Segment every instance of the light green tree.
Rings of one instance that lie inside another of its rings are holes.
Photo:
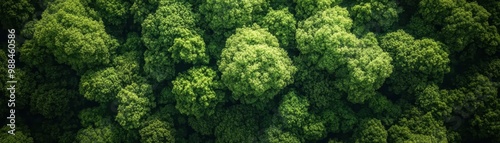
[[[385,80],[392,72],[391,57],[380,48],[374,34],[368,34],[360,40],[353,34],[349,32],[352,26],[352,21],[349,17],[348,11],[344,8],[336,6],[320,12],[299,23],[296,36],[298,48],[306,63],[314,67],[318,70],[324,70],[333,76],[337,77],[335,87],[348,94],[348,100],[354,103],[362,103],[371,96],[375,96],[375,90],[381,87]]]
[[[236,30],[236,34],[232,35],[226,42],[226,46],[221,55],[221,59],[218,64],[222,75],[222,82],[233,92],[232,97],[244,103],[248,104],[258,102],[256,101],[266,102],[271,99],[282,89],[293,82],[292,76],[296,71],[295,67],[285,51],[279,47],[278,41],[275,37],[265,30],[260,28],[257,26],[246,28],[240,28]]]
[[[78,0],[66,1],[58,2],[49,6],[42,15],[42,19],[36,23],[34,37],[35,43],[38,47],[36,48],[46,48],[48,52],[53,54],[56,60],[60,63],[68,64],[75,70],[80,71],[101,65],[106,65],[110,63],[110,59],[118,45],[117,41],[105,32],[105,28],[103,22],[98,19],[94,11],[89,10]]]

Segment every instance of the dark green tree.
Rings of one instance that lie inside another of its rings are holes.
[[[11,128],[7,126],[5,126],[0,129],[0,130],[2,133],[0,136],[0,142],[11,143],[33,143],[34,141],[29,132],[17,130],[13,133],[15,133],[15,135],[12,135],[8,133],[7,132],[12,129]]]
[[[389,33],[381,37],[381,42],[380,44],[384,51],[388,52],[391,56],[393,58],[394,72],[388,80],[388,84],[391,84],[391,89],[394,93],[399,94],[405,91],[408,93],[413,93],[424,89],[426,84],[433,83],[439,84],[442,82],[444,75],[450,71],[448,54],[444,48],[442,43],[426,38],[418,40],[414,39],[411,35],[402,30],[397,30],[399,31]]]
[[[145,117],[155,105],[154,98],[152,94],[152,89],[150,85],[142,83],[136,84],[138,83],[132,83],[124,88],[119,92],[117,96],[118,100],[118,113],[115,119],[120,125],[126,129],[134,129],[138,128]]]
[[[351,16],[354,22],[353,32],[358,35],[363,35],[367,32],[370,31],[378,33],[380,32],[389,30],[393,25],[393,24],[397,23],[399,19],[399,15],[403,10],[397,5],[395,0],[361,0],[359,3],[352,7],[351,11],[353,12]]]
[[[283,142],[292,143],[300,143],[301,141],[297,136],[292,133],[284,131],[278,127],[274,126],[271,126],[264,131],[264,142],[271,143],[279,143]]]
[[[133,18],[133,22],[136,23],[141,23],[147,18],[149,14],[154,13],[158,6],[159,2],[159,0],[145,0],[147,1],[141,0],[133,0],[132,2],[131,0],[130,12]]]
[[[76,137],[76,139],[77,141],[82,143],[85,142],[117,142],[121,139],[120,138],[119,134],[115,131],[111,125],[106,125],[108,126],[98,127],[96,128],[92,127],[88,127],[79,131]]]
[[[388,134],[385,128],[382,124],[380,120],[374,119],[370,119],[362,121],[358,128],[356,132],[355,139],[356,142],[369,142],[386,143]]]
[[[217,112],[219,113],[218,117],[220,122],[215,128],[214,133],[216,138],[216,142],[258,142],[258,133],[260,129],[259,120],[265,115],[260,113],[255,109],[249,106],[243,105],[237,105],[228,108],[228,109]]]
[[[452,107],[450,103],[453,99],[455,97],[452,97],[444,91],[440,90],[438,86],[434,84],[430,85],[429,85],[419,94],[418,95],[417,100],[417,104],[423,111],[432,113],[434,118],[435,117],[438,119],[444,119],[450,116],[452,111]]]
[[[141,136],[141,142],[148,143],[166,143],[175,142],[175,131],[171,125],[163,121],[156,119],[157,120],[152,120],[145,122],[146,126],[143,128],[139,130],[139,132]]]
[[[450,47],[448,47],[454,62],[464,62],[471,61],[478,54],[494,55],[497,51],[497,48],[500,43],[500,36],[496,26],[488,20],[492,17],[490,12],[476,2],[470,2],[463,0],[445,0],[439,1],[423,0],[419,2],[418,14],[424,22],[432,26],[434,26],[439,33],[439,38]]]
[[[295,3],[296,17],[300,20],[302,20],[314,15],[318,12],[331,8],[340,4],[344,0],[293,0]]]
[[[18,28],[22,28],[21,26],[30,19],[29,18],[33,16],[35,8],[33,4],[28,0],[22,0],[18,1],[14,0],[5,0],[7,1],[3,1],[0,5],[0,9],[2,9],[0,13],[3,17],[1,22],[0,22],[2,29],[5,29],[10,28],[8,29],[14,28],[18,31]]]
[[[421,142],[419,141],[426,142],[447,142],[446,131],[443,121],[437,120],[434,118],[430,112],[424,113],[415,108],[412,108],[406,113],[404,117],[402,117],[396,125],[391,126],[388,130],[389,135],[387,140],[390,142]]]
[[[89,0],[92,1],[88,6],[93,7],[102,19],[104,23],[108,26],[117,27],[121,29],[123,29],[122,27],[125,23],[128,17],[129,13],[130,2],[127,0]]]

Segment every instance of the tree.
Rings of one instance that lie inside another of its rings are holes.
[[[296,94],[296,93],[292,91],[287,94],[283,97],[282,101],[278,108],[279,112],[279,114],[282,118],[284,126],[291,129],[304,126],[307,118],[310,116],[308,112],[308,108],[309,104],[307,100],[307,99],[301,97]]]
[[[452,10],[450,15],[443,20],[446,24],[443,28],[441,32],[445,39],[444,41],[449,45],[453,45],[450,50],[453,52],[462,51],[464,48],[470,46],[480,48],[484,50],[486,54],[491,55],[495,54],[497,52],[497,48],[491,48],[494,47],[498,47],[500,44],[500,36],[497,31],[495,26],[489,25],[488,20],[491,15],[488,11],[481,6],[474,2],[470,3],[465,3],[462,7],[456,8]]]
[[[219,112],[215,112],[215,114],[211,116],[203,116],[199,118],[194,117],[192,116],[188,118],[188,122],[189,126],[202,135],[214,135],[215,129],[219,124],[220,122],[220,110],[216,110]]]
[[[439,32],[440,38],[443,42],[447,44],[455,62],[464,62],[469,61],[475,57],[479,53],[484,53],[488,55],[493,55],[497,52],[497,48],[491,48],[496,47],[500,44],[500,36],[495,26],[490,24],[488,20],[491,16],[490,12],[476,2],[468,2],[464,0],[459,0],[455,1],[449,0],[440,1],[422,0],[419,4],[419,8],[418,13],[426,23],[428,23],[436,27]]]
[[[171,125],[163,121],[159,120],[155,119],[157,120],[152,120],[145,122],[146,126],[143,128],[139,130],[139,132],[141,136],[141,142],[148,143],[160,143],[171,142],[175,142],[175,137],[174,139],[175,131]]]
[[[294,44],[295,35],[296,29],[296,21],[292,13],[289,12],[288,8],[283,8],[285,9],[277,10],[270,10],[267,14],[259,23],[263,28],[268,28],[268,31],[275,36],[276,36],[279,41],[280,47],[287,49],[291,49]]]
[[[210,28],[220,35],[226,35],[223,37],[228,37],[234,32],[230,32],[237,28],[242,27],[246,25],[250,26],[249,25],[256,21],[264,15],[266,11],[269,6],[269,2],[266,0],[254,0],[250,1],[230,0],[208,0],[203,2],[199,8],[199,10],[204,16]]]
[[[0,129],[0,130],[4,134],[0,135],[0,142],[19,143],[33,143],[34,141],[32,137],[31,137],[29,132],[21,131],[22,130],[17,130],[15,131],[15,135],[8,134],[7,131],[11,130],[10,127],[6,126],[5,126]]]
[[[494,118],[497,116],[498,112],[497,108],[500,103],[498,99],[498,87],[497,83],[493,82],[487,77],[478,73],[470,73],[470,74],[459,76],[455,82],[459,88],[448,91],[448,97],[452,97],[447,104],[453,107],[453,115],[459,121],[455,121],[455,125],[459,125],[463,122],[467,122],[471,125],[467,128],[470,138],[474,138],[478,139],[492,137],[491,135],[499,133],[499,127],[493,124],[498,123],[498,119]],[[492,140],[497,140],[499,139],[493,136]]]
[[[76,137],[76,140],[79,142],[118,142],[120,139],[120,137],[118,133],[113,128],[111,125],[106,125],[108,126],[93,128],[95,127],[88,127],[79,131]]]
[[[116,71],[120,74],[122,74],[120,76],[125,83],[130,83],[133,81],[138,81],[139,79],[137,78],[142,78],[140,72],[141,68],[143,64],[141,61],[142,53],[139,52],[141,51],[129,51],[131,52],[127,52],[120,54],[119,54],[112,59],[112,64],[111,64]]]
[[[150,77],[158,82],[169,79],[173,78],[175,74],[174,64],[171,58],[167,57],[169,56],[165,54],[165,51],[155,51],[147,50],[144,54],[144,60],[145,64],[143,68],[144,72]]]
[[[218,64],[222,74],[221,78],[223,83],[233,92],[233,98],[247,104],[258,102],[256,101],[265,102],[272,98],[282,89],[293,82],[292,77],[296,70],[287,54],[283,49],[279,48],[278,40],[273,35],[257,26],[254,26],[250,28],[240,28],[236,30],[236,34],[232,35],[226,42],[226,48],[222,51],[221,58]]]
[[[382,93],[377,93],[376,95],[371,98],[367,101],[368,106],[366,106],[367,109],[371,111],[368,116],[373,117],[381,121],[381,123],[385,126],[393,125],[397,120],[397,119],[401,114],[402,108],[399,104],[394,103],[384,95],[380,94]],[[358,111],[358,113],[360,112],[362,111]]]
[[[418,141],[431,142],[447,142],[446,132],[446,128],[444,126],[443,122],[435,119],[430,112],[424,113],[415,108],[412,108],[406,113],[404,117],[400,119],[398,124],[391,126],[388,131],[389,135],[388,140],[390,142],[407,142],[405,141],[412,142]]]
[[[214,133],[216,138],[216,142],[256,142],[258,138],[258,131],[260,130],[259,119],[265,115],[261,114],[257,111],[249,106],[243,105],[237,105],[228,108],[228,109],[220,111],[218,117],[220,122],[215,128]]]
[[[113,27],[121,27],[118,29],[122,29],[121,26],[125,24],[127,17],[128,19],[130,3],[128,1],[124,0],[91,0],[92,2],[88,5],[93,8],[94,8],[99,15],[103,20],[104,24]]]
[[[80,111],[78,115],[79,120],[80,118],[80,123],[82,126],[83,127],[104,127],[106,126],[114,123],[109,112],[110,110],[107,105],[103,104],[99,105],[101,106],[87,108]]]
[[[341,78],[339,82],[336,86],[340,89],[348,94],[348,100],[354,103],[362,103],[372,97],[376,94],[375,90],[379,89],[388,77],[392,74],[393,68],[391,64],[392,58],[378,46],[378,43],[373,33],[368,33],[362,40],[361,48],[355,49],[356,55],[349,57],[347,63],[347,68],[337,71],[336,76]]]
[[[176,80],[172,81],[173,85],[172,93],[175,95],[176,105],[176,109],[178,109],[180,113],[188,115],[193,115],[199,117],[206,115],[210,116],[215,113],[215,108],[223,101],[224,97],[224,93],[220,90],[223,86],[221,82],[220,82],[216,73],[213,69],[204,66],[202,67],[195,67],[187,71],[187,73],[181,74],[177,76]]]
[[[79,0],[70,0],[51,5],[42,15],[42,19],[36,23],[34,37],[35,42],[38,48],[47,48],[48,52],[53,54],[57,62],[70,65],[74,70],[81,71],[96,66],[109,64],[111,55],[112,55],[118,45],[117,41],[105,32],[103,22],[97,20],[97,16],[91,11],[87,10]]]
[[[17,29],[22,28],[17,26],[24,24],[33,14],[35,9],[33,5],[34,4],[31,4],[29,0],[23,0],[19,1],[13,0],[7,0],[2,2],[2,4],[0,4],[0,10],[1,8],[0,14],[4,17],[1,23],[2,29],[13,28]]]
[[[90,100],[102,103],[106,103],[115,100],[115,98],[118,93],[122,88],[123,84],[122,77],[123,75],[118,72],[115,68],[111,67],[96,72],[90,71],[83,75],[81,80],[79,89],[81,94],[86,98]]]
[[[115,119],[120,125],[126,129],[133,129],[138,128],[145,115],[149,113],[151,108],[155,107],[154,98],[152,95],[152,89],[150,85],[142,83],[136,84],[138,83],[132,83],[124,88],[119,92],[117,96],[118,100],[118,113]]]
[[[430,23],[430,24],[437,25],[441,25],[445,24],[444,20],[447,16],[451,14],[452,9],[453,9],[466,2],[464,1],[466,0],[443,0],[439,1],[427,0],[420,0],[420,3],[418,3],[418,13],[422,15],[423,20]]]
[[[181,30],[183,31],[179,31],[181,36],[180,38],[175,38],[174,43],[172,47],[167,50],[172,53],[172,58],[174,62],[179,63],[181,60],[187,63],[198,64],[207,64],[209,61],[209,57],[205,47],[205,44],[203,40],[200,36],[195,33],[191,31]]]
[[[133,17],[134,24],[135,23],[141,23],[145,20],[148,15],[152,13],[157,9],[159,2],[159,0],[149,0],[145,1],[141,0],[135,0],[132,3],[131,7],[130,5],[130,12]]]
[[[395,0],[362,0],[356,5],[351,8],[352,14],[352,18],[354,22],[353,32],[358,35],[364,35],[366,32],[371,31],[378,33],[382,31],[386,31],[390,29],[393,25],[395,23],[399,20],[398,14],[402,13],[402,9],[398,7]]]
[[[16,42],[16,56],[8,55],[10,49],[0,50],[0,63],[12,63],[11,57],[15,60],[15,108],[9,94],[1,94],[0,106],[12,105],[8,108],[0,108],[0,113],[8,115],[11,107],[16,109],[16,136],[0,135],[0,142],[122,142],[126,143],[149,142],[357,142],[500,142],[500,99],[498,91],[500,86],[499,30],[500,18],[500,4],[497,0],[234,0],[5,0],[0,3],[1,24],[4,30],[15,29],[15,40],[11,34],[3,44]],[[8,79],[8,66],[0,66],[0,92],[7,93]],[[5,132],[10,129],[6,127],[0,130]],[[4,125],[11,120],[2,120]]]
[[[296,18],[297,16],[299,20],[305,19],[311,16],[316,14],[318,12],[331,8],[340,4],[343,0],[294,0],[294,1],[296,4],[295,8],[296,12]]]
[[[447,91],[441,91],[437,85],[433,84],[432,85],[428,85],[420,94],[417,98],[417,105],[425,112],[429,112],[433,114],[433,117],[435,117],[438,119],[444,119],[450,116],[452,111],[452,108],[449,103],[454,98],[450,97],[446,97],[449,96],[446,92]]]
[[[333,76],[337,77],[339,82],[335,82],[335,87],[348,94],[348,100],[354,103],[362,103],[371,96],[374,96],[376,89],[380,88],[385,79],[392,73],[391,59],[388,54],[381,50],[375,37],[374,34],[367,34],[363,39],[359,39],[353,34],[349,32],[352,25],[352,21],[349,17],[347,9],[336,6],[336,7],[324,10],[310,17],[304,21],[299,23],[296,36],[299,51],[304,57],[307,62],[319,70],[325,70]]]
[[[275,126],[271,126],[264,131],[264,142],[273,143],[279,143],[283,142],[292,143],[300,143],[301,141],[297,136],[292,133],[284,131],[279,128]]]
[[[370,119],[362,121],[357,132],[356,133],[355,138],[356,136],[356,142],[373,142],[382,143],[387,142],[387,136],[388,136],[387,132],[385,128],[382,124],[380,120],[374,119]]]
[[[36,86],[30,91],[25,91],[24,94],[29,97],[30,101],[29,101],[31,112],[34,113],[40,114],[49,119],[60,118],[65,116],[70,117],[69,115],[74,113],[76,108],[81,105],[83,99],[78,93],[78,77],[69,67],[52,63],[46,62],[44,67],[37,68],[35,72],[31,74],[38,75],[33,77],[33,83],[26,83],[25,85]],[[28,81],[31,77],[24,78]],[[24,88],[28,89],[31,88],[27,86]],[[61,81],[62,78],[65,81]]]
[[[327,133],[327,128],[326,130],[325,122],[318,117],[319,116],[309,116],[306,122],[308,122],[303,126],[302,127],[302,133],[304,134],[304,138],[307,140],[316,141],[320,139],[325,137]]]
[[[172,1],[161,1],[159,6],[155,13],[147,17],[142,23],[142,39],[147,49],[144,55],[145,60],[144,70],[149,76],[159,82],[173,78],[175,73],[174,64],[175,62],[184,61],[191,63],[208,63],[208,56],[204,53],[206,53],[204,41],[197,34],[194,28],[198,18],[196,14],[192,12],[189,3]]]
[[[295,87],[299,90],[307,97],[310,104],[311,110],[321,110],[326,108],[330,106],[330,104],[336,100],[340,100],[341,96],[341,92],[336,89],[334,85],[335,78],[328,75],[321,71],[316,70],[314,66],[310,65],[306,57],[302,55],[298,55],[300,56],[294,57],[294,63],[298,70],[295,76]]]
[[[500,9],[500,2],[496,1],[489,0],[485,1],[478,1],[478,3],[484,7],[490,14],[491,12],[491,24],[495,26],[496,26],[497,30],[499,30],[498,28],[500,27],[500,15],[499,17]],[[498,32],[500,31],[496,31]]]
[[[394,72],[388,80],[388,82],[391,86],[391,89],[394,93],[399,94],[404,91],[411,93],[422,90],[426,84],[431,83],[439,84],[442,82],[444,75],[450,71],[448,54],[443,47],[443,44],[427,38],[416,40],[413,37],[402,30],[397,30],[399,31],[389,33],[381,37],[381,44],[380,44],[384,51],[388,52],[394,60],[393,64],[394,66]]]

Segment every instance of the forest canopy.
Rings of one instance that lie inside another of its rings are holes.
[[[199,142],[268,142],[272,143],[327,142],[500,142],[500,2],[494,0],[218,0],[4,0],[0,5],[2,36],[0,55],[0,87],[1,124],[0,143],[65,142],[145,142],[149,143],[176,142],[186,143]],[[11,74],[15,74],[15,94],[12,89]],[[9,126],[12,122],[11,115],[15,115],[15,127]]]

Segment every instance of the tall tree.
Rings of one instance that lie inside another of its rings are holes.
[[[262,102],[266,102],[271,99],[282,89],[293,82],[292,77],[296,70],[287,54],[283,49],[279,48],[278,40],[268,32],[255,25],[253,27],[237,29],[236,34],[232,35],[226,42],[226,47],[222,52],[221,59],[218,64],[222,75],[222,82],[233,92],[232,97],[244,103],[249,104],[254,103],[258,101]]]
[[[106,65],[110,63],[110,59],[118,45],[117,41],[105,32],[104,25],[99,19],[95,12],[89,10],[78,0],[71,0],[69,1],[57,2],[46,9],[42,15],[42,19],[36,23],[34,37],[38,49],[39,48],[45,48],[52,54],[59,63],[64,63],[70,65],[74,70],[81,71],[91,68],[95,66]]]
[[[333,76],[337,78],[339,82],[336,82],[335,87],[342,91],[347,93],[349,101],[356,103],[363,103],[366,99],[375,94],[375,90],[381,87],[384,81],[392,72],[393,67],[390,63],[392,59],[378,46],[378,42],[375,38],[374,34],[367,34],[363,39],[359,39],[353,34],[349,32],[352,26],[352,21],[349,17],[348,11],[344,8],[336,7],[324,10],[299,23],[296,36],[299,51],[308,63],[319,70],[324,70]]]
[[[381,46],[385,51],[389,53],[394,60],[393,64],[394,66],[394,72],[388,80],[388,84],[391,84],[391,90],[398,95],[404,91],[407,93],[413,93],[424,89],[426,84],[434,83],[439,84],[442,82],[444,75],[450,71],[448,54],[442,43],[427,38],[416,40],[414,37],[402,30],[398,30],[387,34],[381,37]]]
[[[142,39],[147,49],[144,55],[144,62],[145,60],[144,70],[149,76],[159,82],[174,78],[175,71],[174,66],[175,62],[184,61],[190,63],[208,63],[208,57],[205,53],[205,46],[204,42],[195,30],[195,25],[198,19],[196,14],[191,11],[189,4],[185,2],[169,1],[161,1],[158,8],[155,13],[148,16],[142,23]]]

